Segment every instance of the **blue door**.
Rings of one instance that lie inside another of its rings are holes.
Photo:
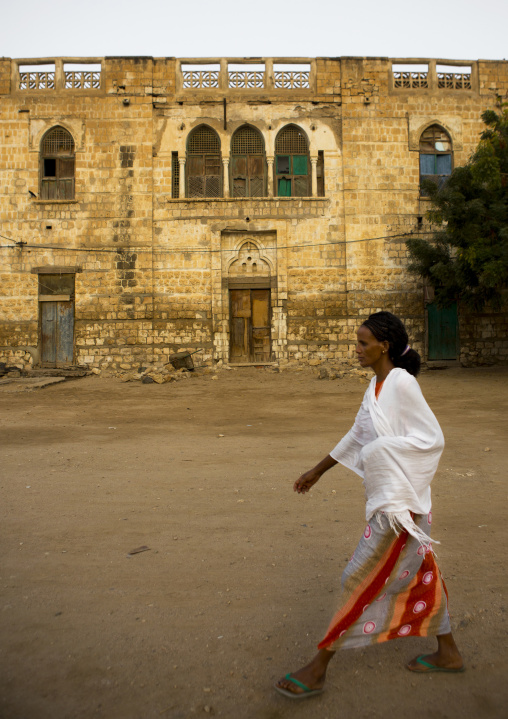
[[[40,302],[41,334],[41,362],[44,367],[59,367],[73,363],[74,305],[73,300],[68,301],[48,301]]]

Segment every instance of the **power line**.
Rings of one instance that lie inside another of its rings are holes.
[[[33,245],[23,242],[16,242],[10,238],[4,237],[19,246],[29,249],[46,249],[58,251],[100,253],[112,253],[117,254],[139,252],[156,252],[168,254],[207,254],[230,253],[232,249],[219,249],[215,250],[211,249],[195,248],[173,249],[149,246],[143,247],[137,247],[99,248],[87,248],[69,247],[46,245]],[[263,251],[288,249],[290,250],[301,249],[324,246],[329,247],[340,245],[349,245],[355,243],[385,240],[396,239],[418,235],[429,235],[430,231],[413,231],[394,235],[365,238],[353,240],[344,240],[336,242],[327,242],[313,243],[298,245],[289,245],[263,248]],[[0,249],[13,249],[12,247],[0,245]]]
[[[12,242],[16,245],[20,247],[26,246],[27,243],[23,241],[18,241],[14,240],[11,238],[4,236],[0,234],[0,238],[1,236],[2,238]],[[1,247],[6,247],[4,246],[0,246]]]

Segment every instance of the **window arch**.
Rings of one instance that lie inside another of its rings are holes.
[[[40,149],[40,198],[47,200],[65,200],[74,199],[75,189],[75,147],[72,135],[64,127],[57,126],[46,132],[42,139]]]
[[[420,186],[423,179],[433,180],[440,188],[445,184],[452,171],[452,144],[450,136],[443,128],[436,124],[427,128],[422,134],[420,138],[419,148],[420,170]],[[425,192],[420,190],[421,194]]]
[[[190,198],[211,198],[222,197],[222,169],[220,140],[216,132],[205,124],[196,128],[190,133],[187,144],[186,183],[186,196]]]
[[[261,134],[254,128],[246,125],[241,127],[234,133],[231,143],[231,191],[232,197],[265,197],[265,188],[266,166],[264,144]]]
[[[310,184],[311,180],[308,141],[304,132],[298,127],[294,125],[288,125],[278,133],[275,143],[275,171],[277,192],[277,196],[310,196]]]

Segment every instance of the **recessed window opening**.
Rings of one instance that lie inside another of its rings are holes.
[[[19,73],[19,90],[26,90],[54,89],[55,85],[55,63],[45,64],[21,65],[18,67]]]
[[[310,71],[311,69],[310,63],[274,63],[274,82],[276,88],[287,89],[300,89],[309,88]]]
[[[452,65],[438,64],[436,67],[438,83],[438,88],[455,89],[471,89],[471,66],[456,66]]]
[[[56,177],[56,159],[52,158],[44,158],[43,163],[44,167],[43,172],[44,177]]]
[[[172,152],[171,180],[171,184],[172,198],[178,198],[180,195],[180,184],[179,171],[178,152]]]
[[[239,89],[260,88],[264,87],[265,64],[228,64],[228,87],[235,89]]]
[[[101,75],[101,63],[64,63],[64,68],[65,88],[82,89],[100,89]]]
[[[52,295],[65,295],[74,296],[74,289],[75,275],[65,273],[51,274],[38,274],[39,295],[45,296]]]
[[[433,181],[441,188],[446,182],[452,171],[452,145],[451,140],[448,134],[444,129],[437,125],[432,125],[423,132],[420,139],[419,149],[420,153],[420,182],[425,179]],[[421,194],[425,196],[425,191],[422,187]]]
[[[428,88],[428,64],[414,64],[406,63],[404,64],[392,64],[392,70],[395,88]]]
[[[263,138],[255,128],[248,126],[243,126],[234,133],[231,142],[231,161],[230,165],[231,179],[231,192],[233,197],[265,197],[266,162]]]
[[[220,64],[182,64],[181,67],[184,89],[195,88],[218,88],[219,84]]]
[[[310,196],[310,184],[308,142],[306,136],[300,128],[294,125],[289,125],[282,129],[276,138],[275,147],[275,169],[277,192],[278,197],[305,196]]]
[[[213,198],[222,196],[222,168],[220,138],[210,127],[202,125],[193,130],[189,137],[187,145],[187,197],[192,198],[206,197]]]
[[[324,159],[324,151],[318,151],[318,160],[316,169],[317,171],[317,194],[320,198],[325,196]]]
[[[51,200],[74,199],[75,146],[72,136],[67,130],[61,127],[55,127],[48,131],[44,136],[41,142],[40,159],[40,199]]]

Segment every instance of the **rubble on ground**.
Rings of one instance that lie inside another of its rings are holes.
[[[217,380],[222,372],[240,371],[245,368],[221,363],[214,365],[199,365],[190,370],[186,368],[175,369],[171,363],[158,362],[142,364],[135,369],[114,369],[108,366],[99,369],[94,367],[93,374],[103,377],[113,377],[124,383],[133,382],[140,382],[146,384],[163,384],[201,378]],[[372,371],[360,368],[354,360],[338,362],[321,360],[316,364],[302,364],[298,361],[291,361],[269,364],[251,365],[251,368],[256,368],[263,371],[279,373],[290,373],[303,372],[312,373],[319,380],[340,380],[346,378],[358,379],[362,383],[369,382],[372,376]]]

